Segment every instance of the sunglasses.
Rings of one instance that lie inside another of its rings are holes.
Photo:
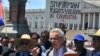
[[[29,42],[22,42],[19,44],[24,45],[29,45]]]

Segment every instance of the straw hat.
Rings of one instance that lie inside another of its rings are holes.
[[[95,37],[99,37],[100,39],[100,28],[97,32],[91,35],[88,36]]]
[[[23,40],[28,41],[31,43],[32,41],[30,35],[26,34],[23,34],[21,37],[21,38],[16,39],[16,45],[20,45],[21,41],[25,41]]]
[[[31,40],[31,39],[30,35],[27,34],[23,34],[20,39],[22,39],[23,41],[23,39],[27,40]]]

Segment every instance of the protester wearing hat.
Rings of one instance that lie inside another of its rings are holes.
[[[24,34],[21,36],[22,37],[16,40],[16,44],[18,47],[18,49],[16,53],[13,53],[8,56],[32,56],[31,52],[30,52],[32,41],[30,35],[26,34]]]
[[[93,44],[94,50],[92,52],[91,56],[100,56],[100,28],[97,32],[91,35],[88,36],[92,37]]]
[[[74,42],[76,49],[75,51],[78,53],[78,56],[89,56],[90,52],[91,54],[90,50],[86,49],[84,46],[84,42],[85,40],[83,35],[79,34],[77,34],[76,36],[75,34],[74,41]]]

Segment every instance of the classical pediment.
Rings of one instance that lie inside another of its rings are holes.
[[[100,8],[100,0],[84,0],[84,6],[87,8]]]

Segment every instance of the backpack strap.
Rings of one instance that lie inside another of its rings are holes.
[[[2,54],[3,50],[2,46],[0,46],[0,54]]]
[[[53,48],[52,47],[46,51],[46,56],[49,56],[49,54]]]

